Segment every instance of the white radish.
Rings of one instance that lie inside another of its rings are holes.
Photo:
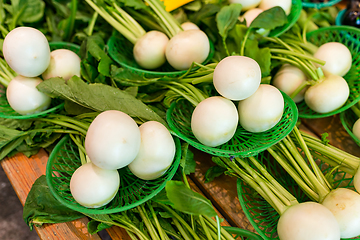
[[[139,128],[135,121],[130,116],[123,112],[115,110],[109,110],[99,114],[93,121],[88,129],[85,139],[85,147],[87,154],[92,162],[96,165],[101,168],[112,170],[118,169],[126,166],[132,162],[138,154],[140,148],[141,138]]]
[[[128,166],[131,172],[136,176],[141,179],[146,180],[152,180],[162,176],[167,170],[171,165],[174,159],[175,153],[175,143],[168,129],[162,124],[156,121],[149,121],[142,124],[139,128],[141,135],[141,143],[138,155],[136,157]]]
[[[344,44],[337,42],[329,42],[320,46],[316,52],[315,51],[314,57],[327,62],[321,68],[326,72],[341,76],[344,76],[348,72],[351,67],[352,63],[352,56],[350,51]]]
[[[70,190],[72,195],[77,202],[81,205],[90,208],[97,208],[105,205],[109,203],[116,195],[118,191],[120,184],[120,179],[119,174],[117,170],[108,170],[102,169],[93,164],[94,163],[89,162],[79,167],[73,174],[70,181]]]
[[[195,24],[191,22],[185,22],[181,24],[181,28],[184,30],[199,29],[197,30],[201,29]]]
[[[299,69],[298,67],[288,64],[284,64],[275,75],[272,81],[272,85],[273,85],[283,92],[290,96],[300,85],[304,84],[307,80],[307,78],[304,72]],[[304,98],[305,91],[307,90],[307,86],[297,94],[292,100],[296,103],[301,102]]]
[[[61,77],[66,81],[72,77],[72,76],[76,76],[80,77],[81,60],[79,56],[77,54],[70,50],[66,49],[56,49],[58,50],[53,50],[50,54],[50,63],[48,67],[42,74],[42,76],[44,80],[55,77]]]
[[[356,120],[353,126],[352,131],[355,136],[360,140],[360,118]]]
[[[255,8],[256,7],[260,4],[261,0],[229,0],[230,3],[234,3],[241,4],[242,6],[242,11],[244,11]]]
[[[279,6],[280,7],[285,11],[286,15],[289,15],[291,11],[292,1],[293,0],[261,0],[260,5],[259,4],[258,8],[265,10],[264,11],[269,9],[273,7]]]
[[[51,103],[51,98],[37,89],[36,86],[44,81],[37,77],[26,77],[19,75],[11,80],[6,90],[6,94],[7,100],[12,109],[18,113],[22,115],[27,115],[37,113],[47,109]]]
[[[207,146],[214,147],[218,146],[227,142],[233,137],[237,128],[238,124],[238,115],[236,107],[234,103],[230,100],[223,97],[218,96],[214,96],[206,99],[202,101],[197,105],[192,114],[191,121],[191,128],[194,135],[198,141]]]
[[[281,216],[277,225],[277,230],[279,239],[284,240],[340,240],[340,229],[337,221],[331,211],[322,205],[318,203],[314,202],[305,202],[289,207]]]
[[[261,80],[261,70],[259,65],[256,61],[251,58],[244,56],[230,56],[221,60],[217,65],[214,70],[213,79],[213,83],[215,88],[219,94],[229,99],[234,100],[242,100],[247,98],[251,96],[258,88],[260,84]]]
[[[3,44],[3,51],[4,57],[9,66],[17,73],[24,76],[29,77],[35,77],[40,75],[46,70],[49,65],[50,61],[50,49],[49,44],[44,34],[38,30],[34,28],[28,27],[17,27],[8,33],[5,38]]]
[[[239,101],[238,106],[239,121],[241,126],[246,130],[250,132],[261,132],[266,131],[270,129],[276,125],[281,119],[283,114],[284,108],[284,99],[280,91],[275,87],[271,85],[265,84],[261,84],[255,93],[248,98],[243,100]]]
[[[327,74],[324,79],[314,85],[309,87],[306,91],[304,96],[305,102],[309,108],[316,112],[321,113],[327,113],[335,110],[341,107],[347,100],[350,92],[349,87],[345,79],[340,76],[332,74]]]
[[[338,188],[331,191],[325,198],[322,203],[322,204],[332,212],[338,222],[340,228],[341,238],[352,238],[356,237],[360,235],[360,195],[356,192],[350,189],[342,188]]]
[[[191,29],[180,32],[171,38],[167,45],[165,54],[167,60],[172,67],[178,70],[184,70],[189,69],[193,62],[202,63],[206,60],[210,52],[210,45],[209,40],[207,36],[203,31],[195,29]]]
[[[133,54],[136,61],[140,66],[146,69],[155,69],[163,65],[166,61],[165,53],[166,47],[169,41],[167,35],[159,31],[154,30],[148,32],[139,39],[137,41],[134,46],[133,50]]]
[[[360,167],[358,167],[354,175],[353,182],[354,187],[359,194],[360,192]]]

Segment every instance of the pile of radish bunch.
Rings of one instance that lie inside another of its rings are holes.
[[[229,56],[220,61],[214,70],[213,81],[214,87],[221,96],[216,96],[210,97],[200,102],[194,109],[191,120],[191,126],[194,136],[203,144],[207,146],[214,147],[218,146],[227,142],[233,137],[239,124],[246,130],[253,133],[263,132],[268,130],[275,126],[280,120],[283,114],[284,108],[284,99],[280,91],[275,87],[268,84],[261,84],[261,70],[259,64],[251,58],[244,56]],[[236,100],[237,106],[235,104]]]
[[[123,112],[115,110],[109,110],[101,113],[92,121],[85,137],[85,149],[89,161],[78,168],[73,174],[70,181],[70,186],[71,194],[78,203],[89,208],[97,208],[105,205],[111,201],[116,195],[121,184],[118,169],[126,167],[137,177],[144,180],[153,180],[160,177],[166,172],[173,162],[175,155],[175,142],[167,128],[159,122],[155,121],[149,121],[144,123],[138,127],[137,123],[128,115]]]
[[[7,34],[3,43],[3,52],[5,60],[10,67],[18,74],[15,78],[11,80],[6,90],[6,97],[11,107],[18,113],[22,115],[27,115],[37,113],[47,109],[50,105],[51,101],[50,97],[38,91],[36,86],[44,80],[54,77],[61,77],[67,80],[75,75],[80,76],[80,59],[76,53],[66,49],[59,49],[51,51],[47,40],[44,34],[35,28],[27,27],[18,27]]]

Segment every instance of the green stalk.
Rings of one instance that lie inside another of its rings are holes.
[[[191,239],[187,234],[186,232],[181,225],[178,220],[174,217],[172,219],[175,225],[178,229],[184,240],[191,240]]]
[[[160,224],[155,212],[151,204],[152,203],[147,202],[147,204],[149,208],[153,218],[155,222],[155,224],[160,235],[160,239],[165,240],[169,239],[168,238],[165,233],[163,229]]]
[[[323,143],[318,139],[310,135],[303,132],[301,132],[302,135],[304,140],[309,147],[314,151],[318,152],[326,156],[336,162],[340,165],[344,164],[355,171],[359,168],[360,162],[360,158],[357,157],[339,149],[331,145],[326,145]]]
[[[141,205],[136,207],[144,223],[148,230],[152,240],[160,240],[160,239],[154,227],[151,222],[148,218],[149,217],[145,214],[145,210],[143,206]]]
[[[89,23],[86,33],[89,36],[91,36],[93,32],[97,18],[99,14],[97,14],[99,13],[95,11]]]
[[[240,52],[240,56],[244,56],[244,54],[246,42],[252,29],[253,28],[248,28],[244,37],[244,39],[242,43],[241,44]]]
[[[166,205],[159,203],[158,204],[164,208],[176,219],[180,222],[193,237],[194,240],[200,240],[200,239],[192,228],[188,225],[184,219],[179,216],[176,212]]]
[[[75,137],[73,134],[69,134],[70,137],[77,146],[79,151],[80,161],[81,159],[81,163],[83,166],[86,162],[87,163],[86,155],[86,151],[84,146],[82,142],[79,138],[79,135],[75,135]]]
[[[301,149],[303,150],[311,165],[316,176],[321,184],[323,185],[327,192],[330,192],[331,188],[332,189],[330,184],[328,182],[324,176],[322,172],[316,163],[311,154],[309,149],[304,140],[298,128],[296,127],[295,126],[292,132],[300,145]],[[289,140],[290,141],[291,141],[290,137]]]
[[[290,55],[302,58],[303,59],[309,60],[316,63],[323,65],[325,64],[325,61],[318,59],[308,55],[299,53],[297,52],[293,52],[289,50],[281,49],[270,48],[270,52],[273,53],[277,53],[286,55]]]
[[[170,33],[169,38],[171,38],[180,32],[183,31],[180,25],[170,13],[166,11],[162,5],[161,5],[159,0],[143,0],[147,3],[160,19],[161,21],[166,27]]]
[[[235,240],[234,237],[223,228],[220,228],[221,235],[222,234],[225,238],[227,240]],[[206,219],[210,226],[212,226],[219,225],[219,221],[215,222],[211,217],[205,216],[203,217]]]
[[[290,203],[289,205],[284,204],[279,198],[278,195],[280,194],[281,196],[281,190],[277,190],[279,191],[275,193],[272,191],[271,191],[268,185],[268,182],[266,182],[260,177],[259,176],[257,172],[253,169],[246,163],[245,162],[240,160],[241,161],[238,161],[253,178],[255,182],[259,184],[259,185],[269,197],[272,200],[273,204],[277,207],[274,209],[277,209],[279,214],[281,215],[290,205],[291,207]],[[288,202],[292,202],[294,201],[290,201]]]
[[[81,133],[85,136],[86,136],[87,131],[82,128],[72,124],[57,120],[45,118],[39,118],[38,120],[46,122],[48,122],[61,126],[69,128],[77,131]]]
[[[97,6],[92,0],[85,0],[89,5],[113,27],[127,39],[132,43],[135,44],[138,40],[141,35],[141,32],[137,32],[127,26],[125,26],[118,21],[102,7]]]
[[[90,124],[80,121],[79,121],[75,119],[64,115],[52,114],[47,116],[49,117],[47,118],[56,118],[58,120],[66,122],[71,123],[80,127],[86,130],[88,129]]]
[[[308,184],[313,184],[310,182],[306,182],[309,180],[304,175],[306,174],[302,171],[296,170],[291,167],[286,161],[271,148],[267,149],[267,150],[274,158],[285,170],[295,181],[307,194],[309,197],[315,201],[319,199],[319,197],[317,193],[313,191],[311,187],[310,188]],[[296,163],[296,168],[300,168],[299,167]],[[301,178],[298,174],[302,175],[302,177]],[[288,155],[287,158],[289,159]],[[293,160],[292,156],[291,159]]]
[[[213,73],[210,73],[210,74],[200,77],[196,78],[191,81],[192,84],[197,85],[195,84],[206,83],[212,83],[213,81]]]
[[[288,199],[290,203],[294,201],[297,201],[295,197],[288,192],[284,187],[275,180],[272,175],[268,173],[264,167],[253,157],[249,157],[250,160],[255,166],[263,175],[267,180],[271,182],[271,184],[276,188],[274,189],[278,189],[283,193],[282,195],[284,199]]]
[[[204,230],[206,236],[208,240],[212,240],[212,237],[209,230],[206,225],[202,215],[199,215],[199,219],[202,226]]]
[[[359,119],[360,117],[360,110],[357,106],[356,108],[356,105],[353,105],[351,108],[352,110]]]

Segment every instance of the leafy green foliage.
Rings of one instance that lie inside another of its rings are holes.
[[[227,169],[216,165],[209,168],[205,174],[205,183],[211,182],[212,181],[217,177],[221,176],[223,174],[227,171]]]
[[[226,39],[228,33],[235,25],[241,12],[242,6],[241,4],[231,4],[229,5],[224,7],[217,13],[216,17],[217,25],[220,36],[224,39]]]
[[[92,110],[100,112],[108,110],[118,110],[126,113],[132,117],[136,117],[143,121],[148,120],[152,120],[161,122],[166,126],[166,121],[156,113],[148,106],[125,91],[103,84],[96,83],[94,84],[87,84],[77,76],[74,76],[66,82],[61,78],[52,78],[45,81],[38,85],[37,88],[41,91],[52,97],[60,98],[65,100],[69,100],[78,104],[79,105]]]
[[[183,182],[179,181],[168,181],[165,188],[169,199],[173,204],[174,208],[180,211],[188,214],[199,215],[206,215],[212,217],[217,215],[210,201],[200,194],[193,191],[186,186]]]
[[[182,156],[180,161],[180,165],[183,169],[184,173],[187,175],[195,172],[196,164],[195,159],[194,161],[194,156],[193,152],[189,149],[189,144],[187,143],[183,143],[182,146]]]
[[[23,218],[27,225],[33,230],[34,225],[39,226],[45,223],[58,223],[72,221],[80,218],[84,216],[84,215],[78,212],[72,210],[68,208],[59,202],[51,193],[47,184],[45,175],[42,175],[36,180],[31,189],[28,195],[24,206],[23,213]]]
[[[274,7],[264,11],[257,16],[251,23],[249,27],[250,28],[263,28],[269,30],[275,29],[277,27],[282,26],[287,23],[287,17],[284,11],[281,7]]]

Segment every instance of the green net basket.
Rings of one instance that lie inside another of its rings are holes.
[[[193,134],[191,128],[191,116],[194,109],[194,106],[184,99],[173,102],[167,112],[167,121],[171,129],[177,136],[196,148],[204,152],[217,156],[223,156],[227,157],[232,156],[252,156],[257,154],[260,152],[265,150],[282,139],[291,132],[297,121],[298,117],[298,112],[295,104],[286,94],[282,93],[284,100],[284,110],[282,118],[279,123],[269,130],[259,133],[252,133],[247,131],[239,125],[232,139],[226,143],[216,147],[212,147],[206,146],[200,143]]]
[[[359,139],[353,134],[352,130],[353,126],[358,119],[358,116],[350,109],[349,109],[341,113],[340,114],[340,120],[343,126],[352,139],[353,139],[358,146],[360,146],[360,139]]]
[[[6,94],[6,90],[4,89],[0,89],[0,117],[2,118],[19,119],[29,119],[43,117],[47,115],[48,114],[59,111],[59,110],[63,109],[64,105],[64,101],[63,101],[59,99],[53,99],[49,108],[41,112],[27,115],[22,115],[14,111],[9,104],[7,100]],[[79,54],[80,50],[80,46],[77,45],[72,43],[62,42],[50,42],[49,45],[51,50],[60,49],[67,49]]]
[[[174,137],[176,148],[176,152],[174,160],[171,166],[164,175],[154,180],[143,180],[138,178],[130,172],[129,168],[125,167],[118,170],[120,177],[120,186],[118,192],[112,201],[103,207],[95,208],[87,208],[77,203],[70,193],[70,180],[72,175],[77,168],[81,166],[78,147],[67,134],[63,139],[61,139],[52,152],[49,157],[46,168],[46,178],[50,190],[56,199],[69,208],[79,212],[90,214],[106,214],[115,213],[131,209],[145,202],[153,197],[165,187],[167,181],[172,179],[180,163],[181,153],[181,146],[179,138]]]
[[[292,0],[292,2],[291,11],[287,17],[287,23],[282,26],[276,28],[271,31],[270,30],[269,36],[271,37],[275,37],[279,36],[283,33],[290,29],[297,21],[300,16],[302,8],[302,1],[300,0]]]
[[[356,42],[351,40],[351,38],[355,39],[360,39],[360,30],[353,27],[345,26],[332,26],[330,27],[325,27],[308,33],[307,36],[308,41],[318,46],[319,46],[328,42],[340,42],[348,47],[352,55],[352,65],[348,73],[343,77],[347,82],[349,86],[350,94],[348,99],[343,106],[338,109],[331,112],[322,114],[314,111],[309,108],[304,101],[297,104],[298,109],[300,118],[321,118],[331,116],[342,112],[354,105],[354,104],[360,100],[360,70],[359,72],[360,64],[360,45],[356,44]],[[350,38],[347,36],[352,36]]]
[[[255,190],[238,178],[237,183],[237,188],[240,204],[246,216],[259,235],[265,240],[279,240],[277,233],[277,226],[279,215]],[[258,155],[258,160],[265,165],[267,169],[275,178],[279,183],[295,196],[298,201],[299,202],[311,201],[299,187],[297,184],[284,169],[280,167],[278,163],[267,154],[267,152],[263,152]],[[342,187],[354,189],[352,185],[353,177],[340,170],[335,170],[333,173],[333,188]],[[319,161],[320,168],[324,174],[330,172],[333,168],[326,164]],[[355,239],[360,239],[360,237],[356,237]]]
[[[310,0],[303,0],[302,3],[303,7],[308,8],[314,8],[319,9],[332,6],[342,1],[340,0],[330,0],[322,2],[313,2]]]
[[[226,226],[222,227],[231,234],[233,235],[234,239],[249,240],[262,240],[264,239],[260,236],[254,233],[247,230],[235,227]]]
[[[133,56],[133,44],[130,42],[120,34],[114,31],[112,35],[109,39],[107,43],[108,49],[108,54],[112,59],[123,67],[132,72],[142,76],[146,78],[154,78],[167,76],[170,77],[177,77],[184,74],[189,70],[182,70],[180,71],[175,69],[167,62],[157,69],[151,70],[142,69],[136,62]],[[215,51],[213,43],[210,40],[210,51],[208,56],[206,60],[201,64],[206,64],[211,60],[213,56]],[[192,69],[197,69],[197,66]]]

